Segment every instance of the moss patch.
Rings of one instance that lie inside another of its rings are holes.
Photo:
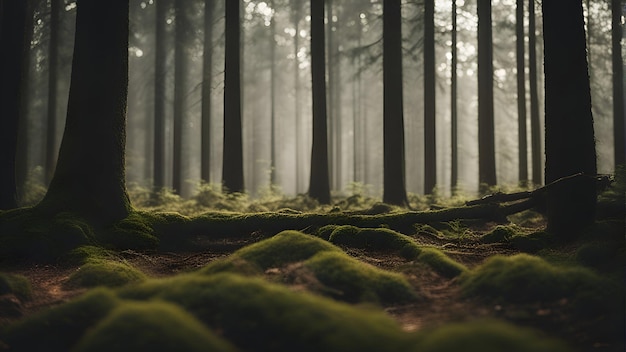
[[[32,298],[32,290],[30,282],[26,277],[19,275],[4,273],[0,273],[0,296],[6,294],[12,294],[22,300],[26,300]]]
[[[319,253],[303,263],[306,268],[310,269],[318,280],[323,284],[332,288],[333,290],[326,291],[334,298],[350,302],[362,302],[399,303],[414,300],[416,296],[406,278],[400,274],[388,272],[363,263],[342,253],[329,251]]]
[[[486,260],[484,264],[461,276],[461,285],[465,295],[515,303],[552,301],[578,294],[600,291],[605,285],[603,280],[592,272],[584,268],[578,267],[560,267],[552,265],[541,258],[525,254],[519,254],[510,257],[500,256],[493,256]]]
[[[126,302],[116,308],[81,339],[74,350],[95,352],[100,351],[142,351],[146,350],[157,351],[235,351],[230,344],[218,337],[190,314],[175,305],[163,302]]]
[[[91,260],[82,266],[75,272],[71,275],[65,283],[66,287],[83,287],[88,288],[100,286],[115,287],[122,286],[131,283],[135,283],[143,281],[147,278],[142,272],[123,262],[119,262],[110,260]]]
[[[455,351],[478,352],[499,352],[503,351],[514,352],[559,352],[572,351],[569,347],[558,341],[544,337],[534,331],[498,321],[476,321],[476,322],[449,324],[439,328],[426,331],[420,333],[420,340],[415,350],[422,352],[444,352]]]
[[[329,241],[335,244],[359,248],[382,250],[392,250],[399,251],[400,254],[407,259],[412,259],[419,254],[419,247],[410,237],[386,228],[361,228],[350,225],[343,225],[335,228],[329,236]]]
[[[442,276],[449,278],[457,277],[468,270],[464,265],[453,260],[444,253],[436,248],[422,247],[416,260],[427,265]]]

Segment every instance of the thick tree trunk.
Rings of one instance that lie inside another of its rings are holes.
[[[542,175],[541,129],[540,124],[537,72],[536,35],[535,4],[535,0],[529,0],[529,79],[530,101],[531,135],[531,154],[532,176],[532,183],[535,185],[541,185],[543,180]]]
[[[478,16],[478,112],[479,164],[479,181],[481,188],[497,185],[495,158],[495,140],[493,88],[493,56],[492,33],[491,4],[491,0],[477,2]]]
[[[313,119],[313,139],[311,157],[311,170],[310,177],[309,196],[323,204],[330,204],[330,188],[328,154],[327,131],[327,118],[325,72],[324,21],[324,2],[320,0],[317,1],[311,1],[311,55],[312,93]]]
[[[404,141],[402,58],[401,9],[401,0],[384,0],[383,5],[383,97],[384,101],[383,118],[384,160],[383,202],[398,205],[408,205],[405,186]]]
[[[527,118],[526,106],[525,53],[524,18],[524,0],[516,0],[516,53],[517,81],[518,127],[518,178],[520,185],[525,186],[528,181],[527,139],[527,130],[526,126]]]
[[[129,0],[113,0],[106,3],[82,0],[78,2],[75,41],[67,118],[56,170],[47,193],[38,208],[54,212],[69,211],[84,217],[97,224],[107,224],[126,217],[131,208],[125,185],[125,167],[124,162],[126,106],[128,83],[128,22]]]
[[[613,129],[614,133],[614,162],[616,169],[619,165],[626,166],[626,142],[625,137],[626,133],[625,122],[625,101],[623,83],[623,72],[624,62],[622,59],[622,27],[621,23],[622,9],[620,0],[612,0],[612,58],[613,80],[613,119],[614,125]]]
[[[154,191],[157,192],[165,187],[165,121],[166,99],[166,87],[167,57],[168,49],[166,45],[166,27],[167,15],[170,3],[169,0],[158,0],[156,3],[156,16],[155,20],[156,24],[155,47],[155,75],[154,98],[154,140],[153,165],[153,181]]]
[[[0,58],[0,195],[0,210],[16,208],[17,204],[16,181],[16,166],[17,138],[21,105],[23,62],[28,48],[25,28],[27,12],[27,1],[1,0],[0,5],[0,47],[2,51]]]
[[[211,162],[211,120],[212,100],[211,100],[213,72],[212,66],[213,64],[213,16],[215,4],[215,0],[205,0],[204,5],[204,30],[203,53],[203,77],[202,84],[201,131],[201,180],[210,184]]]
[[[225,64],[224,97],[224,126],[223,157],[223,169],[222,180],[224,189],[229,192],[244,192],[243,160],[241,98],[240,46],[240,0],[231,0],[225,2]]]
[[[45,178],[46,182],[50,182],[53,175],[58,155],[57,144],[58,99],[58,80],[59,66],[58,62],[59,56],[59,34],[61,22],[61,16],[66,3],[62,0],[50,0],[50,23],[48,59],[48,96],[47,117],[45,159]]]
[[[578,173],[589,175],[596,175],[596,160],[593,119],[591,109],[590,87],[587,64],[582,1],[563,2],[558,0],[544,0],[542,4],[544,36],[544,69],[546,80],[545,94],[546,98],[546,118],[545,127],[546,159],[545,180],[546,184],[566,176]],[[548,192],[547,203],[548,229],[558,237],[564,239],[570,239],[584,227],[594,221],[596,201],[596,188],[593,179],[581,178],[579,182],[555,188]]]
[[[188,72],[187,57],[187,46],[189,35],[186,7],[187,2],[183,0],[175,0],[175,14],[176,18],[175,27],[175,67],[174,90],[174,109],[173,140],[173,175],[172,180],[173,186],[173,190],[179,194],[183,195],[183,183],[185,178],[184,159],[186,155],[183,143],[183,138],[186,118],[185,114],[187,98],[187,76]]]
[[[434,14],[435,0],[426,0],[424,4],[425,8],[424,13],[424,82],[424,194],[431,194],[436,185],[436,170],[437,166],[436,157],[436,98],[435,63],[435,35]]]

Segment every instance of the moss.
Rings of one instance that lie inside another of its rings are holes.
[[[424,248],[423,246],[416,260],[422,263],[426,264],[439,274],[448,278],[453,278],[458,276],[468,270],[464,265],[453,260],[440,250],[433,248]]]
[[[522,234],[517,234],[510,238],[509,243],[515,248],[521,251],[529,253],[534,253],[539,251],[547,247],[551,244],[551,238],[550,234],[544,231],[538,231],[526,235]]]
[[[84,333],[100,321],[112,309],[120,302],[109,289],[96,289],[71,302],[41,312],[20,321],[10,326],[0,340],[3,340],[10,347],[11,351],[69,351],[81,337]]]
[[[489,258],[481,265],[475,269],[460,276],[462,288],[465,295],[515,303],[546,301],[552,301],[586,292],[598,292],[603,286],[603,280],[589,270],[579,267],[561,267],[552,265],[541,258],[525,254],[519,254],[508,257],[498,255]]]
[[[413,259],[416,254],[420,251],[418,246],[410,237],[386,228],[361,228],[350,225],[344,225],[336,228],[329,237],[329,241],[335,244],[343,245],[352,247],[381,250],[396,250],[407,259]]]
[[[279,233],[271,238],[243,248],[233,254],[239,257],[256,264],[263,269],[274,267],[289,263],[299,262],[308,259],[320,251],[340,251],[340,249],[327,242],[313,236],[296,231],[287,230]]]
[[[233,347],[227,342],[218,337],[190,314],[175,305],[163,302],[134,302],[121,304],[81,339],[74,350],[95,352],[100,351],[143,351],[147,350],[158,351],[234,351]]]
[[[330,224],[332,225],[326,225],[319,228],[315,233],[316,236],[321,238],[327,241],[329,240],[332,233],[339,225],[334,225]]]
[[[509,241],[512,237],[518,234],[518,231],[512,226],[498,225],[491,231],[480,238],[481,243],[505,243]]]
[[[420,333],[420,340],[415,350],[422,352],[445,352],[454,351],[477,352],[499,352],[503,351],[514,352],[560,352],[571,351],[569,347],[560,341],[544,337],[533,330],[517,327],[508,323],[497,321],[477,321],[473,322],[449,324],[435,329],[431,329]]]
[[[623,273],[624,269],[624,260],[626,255],[624,248],[611,242],[592,242],[582,245],[576,252],[575,257],[578,262],[584,265],[598,270],[604,272],[616,272]]]
[[[387,272],[354,259],[343,253],[326,251],[319,253],[303,263],[305,268],[310,269],[321,283],[333,289],[328,291],[334,298],[350,302],[401,303],[416,299],[416,295],[406,278],[400,274]]]
[[[246,276],[255,276],[263,274],[262,268],[251,262],[243,259],[234,254],[225,259],[213,261],[198,271],[203,274],[213,274],[225,272],[234,273]]]
[[[21,275],[12,274],[4,273],[0,273],[0,296],[7,294],[12,294],[22,300],[29,300],[32,296],[32,290],[30,282],[27,278]]]
[[[81,246],[70,251],[61,257],[59,261],[72,265],[82,265],[92,260],[103,259],[112,257],[112,252],[101,247],[88,245],[90,246]]]
[[[156,249],[159,244],[159,240],[154,232],[153,225],[154,218],[146,213],[133,211],[126,218],[119,221],[110,228],[98,235],[100,242],[117,249]]]
[[[114,287],[122,286],[127,284],[140,282],[146,279],[146,275],[126,263],[109,260],[91,260],[81,267],[69,277],[65,284],[67,287],[85,287],[87,288],[99,286]]]
[[[222,336],[244,350],[267,351],[285,350],[302,351],[358,351],[407,350],[412,342],[411,336],[403,332],[395,321],[382,312],[357,308],[325,298],[303,293],[294,292],[286,287],[269,283],[259,278],[248,278],[232,274],[223,273],[209,276],[195,275],[180,276],[171,279],[155,280],[121,290],[120,297],[135,300],[162,300],[177,304],[189,311],[210,328],[221,332]]]

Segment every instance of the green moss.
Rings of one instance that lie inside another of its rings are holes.
[[[131,303],[123,303],[116,308],[104,319],[85,335],[78,343],[74,351],[88,351],[93,352],[104,351],[235,351],[232,346],[217,336],[190,314],[175,305],[163,302],[135,302]]]
[[[126,218],[121,220],[114,224],[111,228],[101,232],[98,237],[100,242],[117,249],[156,249],[159,244],[159,240],[154,232],[153,225],[154,218],[146,213],[133,211]]]
[[[75,300],[63,305],[51,308],[22,320],[10,326],[1,338],[13,351],[69,351],[81,337],[87,331],[101,320],[112,309],[120,302],[109,289],[96,289]]]
[[[337,227],[331,234],[328,240],[335,244],[353,247],[380,250],[396,250],[407,259],[413,259],[415,255],[419,253],[419,247],[410,237],[386,228],[361,228],[350,225],[345,225]]]
[[[616,272],[623,273],[626,254],[623,247],[611,242],[592,242],[582,245],[576,252],[576,260],[583,265],[605,272]]]
[[[320,227],[315,233],[316,236],[321,238],[327,241],[329,240],[332,233],[339,225],[327,225]]]
[[[422,352],[446,352],[453,351],[476,352],[499,352],[503,351],[512,352],[560,352],[571,351],[569,347],[562,342],[553,339],[547,338],[532,330],[518,327],[504,322],[494,321],[478,321],[474,322],[450,324],[435,329],[431,329],[420,333],[420,340],[415,350]]]
[[[304,234],[300,232],[288,230],[289,231],[283,231],[271,238],[243,248],[233,254],[257,265],[263,269],[306,260],[321,251],[340,251],[340,249],[327,242],[313,236]]]
[[[587,269],[579,267],[560,267],[552,265],[541,258],[523,254],[519,254],[510,257],[500,256],[492,256],[481,265],[475,269],[461,276],[462,289],[465,295],[500,301],[523,303],[524,302],[552,301],[582,293],[600,291],[604,281]]]
[[[422,247],[420,252],[416,260],[429,266],[436,272],[446,277],[451,278],[455,277],[469,270],[462,264],[455,261],[439,250],[434,248]]]
[[[259,278],[249,278],[225,273],[208,276],[196,275],[188,275],[162,280],[152,280],[139,285],[122,289],[120,296],[127,299],[138,300],[162,300],[177,304],[189,311],[210,328],[221,332],[222,336],[244,350],[260,350],[273,351],[282,350],[305,351],[358,351],[407,350],[412,342],[410,335],[403,333],[396,322],[382,312],[357,308],[325,298],[303,293],[294,292],[286,287],[269,283]]]
[[[326,251],[319,253],[303,263],[305,268],[310,269],[319,281],[333,290],[327,290],[334,298],[350,302],[359,302],[363,301],[381,303],[400,303],[415,299],[416,295],[404,276],[400,274],[385,271],[361,262],[343,253]]]
[[[480,241],[483,243],[505,243],[509,241],[512,237],[518,234],[517,229],[512,226],[497,225],[493,230],[481,237]]]
[[[550,234],[544,231],[540,231],[527,234],[518,234],[511,237],[509,241],[512,246],[517,249],[524,252],[531,253],[535,253],[547,247],[551,244],[551,238]]]
[[[32,290],[30,282],[27,278],[21,275],[12,274],[4,273],[0,273],[0,296],[7,294],[12,294],[22,300],[26,300],[32,298]]]
[[[91,260],[82,266],[68,278],[65,284],[69,287],[85,287],[87,288],[99,286],[114,287],[122,286],[127,284],[140,282],[146,279],[146,275],[126,263],[109,260]]]
[[[225,272],[234,273],[247,276],[255,276],[263,274],[262,268],[251,262],[243,259],[234,254],[225,259],[213,261],[198,271],[203,274],[213,274]]]
[[[112,252],[101,247],[95,246],[81,246],[70,251],[61,257],[61,261],[68,264],[73,265],[82,265],[92,260],[104,259],[112,257]]]

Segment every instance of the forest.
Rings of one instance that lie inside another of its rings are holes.
[[[111,0],[105,3],[82,0],[0,0],[0,351],[458,351],[623,351],[626,347],[626,165],[624,72],[626,4],[619,0],[309,0]]]

